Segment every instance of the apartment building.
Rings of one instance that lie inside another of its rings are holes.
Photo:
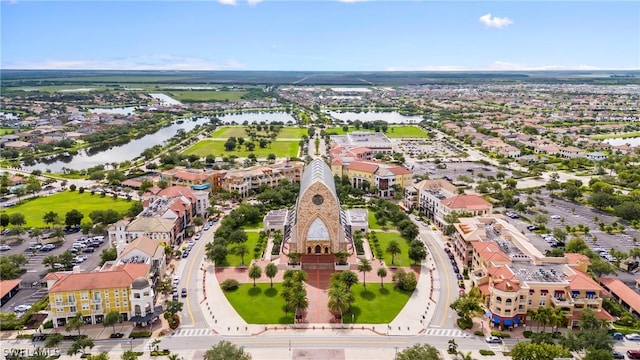
[[[103,267],[100,271],[80,273],[72,272],[63,272],[49,273],[45,278],[47,285],[50,307],[50,315],[56,328],[65,325],[67,321],[78,313],[82,314],[84,322],[88,324],[97,324],[102,323],[106,314],[113,311],[119,312],[125,321],[131,321],[138,324],[147,324],[156,320],[163,309],[154,307],[154,291],[148,279],[150,266],[147,264],[127,263],[119,265]]]
[[[442,228],[448,224],[444,219],[450,213],[455,212],[462,214],[469,214],[472,216],[480,216],[490,214],[493,209],[492,204],[477,194],[457,194],[457,188],[448,181],[441,179],[428,179],[407,187],[405,190],[405,198],[402,204],[408,209],[416,209],[438,226]]]
[[[223,170],[212,170],[190,169],[183,167],[177,167],[172,169],[163,171],[161,173],[160,179],[166,181],[171,186],[181,186],[188,187],[194,190],[216,191],[222,187],[222,180],[227,171]]]
[[[222,180],[222,188],[227,191],[233,192],[237,192],[241,197],[246,198],[256,191],[262,186],[273,187],[277,186],[280,182],[286,179],[290,182],[299,183],[304,166],[304,162],[297,162],[287,161],[287,162],[265,165],[258,165],[243,169],[237,169],[229,170],[224,176]]]
[[[346,176],[349,180],[352,187],[368,191],[372,189],[376,189],[376,195],[380,197],[393,197],[397,188],[404,188],[413,184],[413,172],[399,165],[388,164],[376,161],[360,160],[355,160],[349,157],[335,158],[332,162],[331,167],[333,175],[340,177]]]
[[[525,324],[527,320],[527,312],[544,307],[561,308],[565,314],[565,326],[578,327],[581,312],[587,307],[595,311],[597,318],[613,322],[613,317],[602,308],[603,298],[606,294],[605,290],[586,273],[590,261],[588,257],[580,254],[567,254],[563,257],[547,257],[531,245],[529,241],[506,221],[498,217],[465,218],[460,224],[456,224],[457,238],[454,244],[457,259],[467,267],[471,279],[484,296],[487,314],[493,325],[502,328],[509,328]]]

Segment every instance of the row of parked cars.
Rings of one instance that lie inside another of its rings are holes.
[[[463,276],[460,272],[459,268],[456,261],[455,262],[455,257],[454,255],[448,247],[447,247],[444,249],[451,261],[452,266],[458,280],[463,280]]]

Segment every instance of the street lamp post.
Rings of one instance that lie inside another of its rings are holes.
[[[132,351],[132,348],[133,338],[130,338],[129,342],[130,344],[130,351]]]

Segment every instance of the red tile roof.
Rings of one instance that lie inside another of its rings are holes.
[[[348,165],[348,169],[351,170],[361,171],[363,172],[374,173],[378,168],[379,166],[380,165],[368,162],[353,161]]]
[[[636,293],[633,289],[626,285],[618,279],[614,278],[600,278],[600,282],[614,295],[623,301],[628,305],[634,310],[640,314],[640,294]]]
[[[13,289],[21,283],[21,279],[13,279],[11,280],[4,280],[0,281],[0,298],[3,297],[7,294]]]
[[[150,266],[146,264],[139,264],[129,263],[111,268],[107,271],[76,273],[72,273],[66,274],[51,287],[49,293],[58,292],[114,288],[129,287],[134,279],[146,276]]]
[[[492,204],[487,201],[478,195],[472,194],[461,194],[452,197],[441,200],[441,203],[451,209],[481,210],[487,210],[492,208]]]
[[[409,175],[413,173],[409,170],[401,166],[395,166],[388,169],[395,175]]]
[[[586,290],[601,291],[604,289],[600,285],[593,280],[590,276],[577,270],[575,275],[568,277],[569,283],[569,289],[574,290]]]

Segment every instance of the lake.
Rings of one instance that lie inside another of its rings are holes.
[[[174,123],[151,134],[146,135],[138,139],[133,139],[128,143],[121,145],[117,145],[103,151],[95,153],[89,153],[85,150],[74,156],[69,156],[59,160],[54,160],[47,164],[45,161],[38,163],[33,166],[23,166],[24,168],[32,170],[38,169],[44,171],[49,168],[52,172],[61,172],[62,168],[74,169],[79,170],[114,162],[122,162],[136,158],[146,149],[156,145],[160,144],[176,135],[178,130],[182,129],[186,132],[193,130],[196,125],[203,125],[209,123],[209,117],[195,118],[195,122],[192,118],[185,119],[180,123]],[[235,123],[240,125],[246,121],[250,123],[269,123],[279,121],[286,123],[290,121],[295,123],[295,119],[291,115],[284,112],[276,112],[272,113],[264,112],[256,113],[244,113],[232,114],[217,116],[225,124]]]
[[[403,124],[418,123],[424,120],[422,116],[406,116],[396,112],[359,112],[361,113],[353,112],[339,112],[331,111],[327,113],[332,117],[346,122],[350,120],[352,121],[359,120],[363,122],[369,122],[377,120],[383,120],[390,124]]]
[[[630,138],[611,138],[603,140],[603,142],[614,146],[618,146],[628,144],[633,147],[638,146],[640,146],[640,137],[632,137]]]

